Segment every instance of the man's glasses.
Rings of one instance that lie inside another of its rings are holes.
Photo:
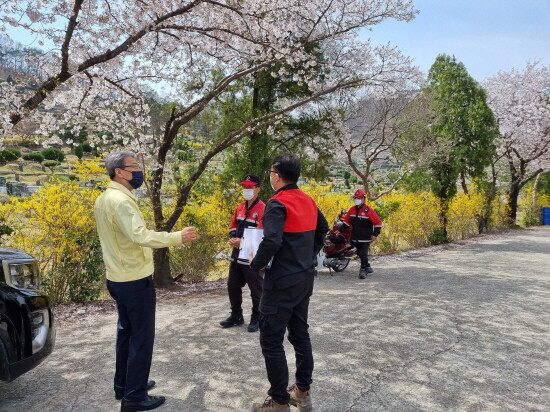
[[[268,175],[271,173],[273,173],[279,175],[279,171],[278,173],[277,171],[268,169],[267,171]]]
[[[129,165],[125,165],[121,167],[119,167],[120,169],[133,168],[137,169],[141,169],[141,166],[138,164],[133,164]]]

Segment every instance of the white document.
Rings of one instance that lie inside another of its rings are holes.
[[[245,228],[240,244],[239,259],[248,262],[251,254],[253,258],[254,257],[263,238],[263,229],[257,228]]]
[[[263,229],[259,228],[245,228],[243,235],[241,239],[238,260],[248,262],[250,256],[254,257],[263,238]],[[271,265],[271,260],[266,267],[269,268]]]

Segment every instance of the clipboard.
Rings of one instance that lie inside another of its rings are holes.
[[[249,257],[251,253],[254,258],[258,250],[260,244],[263,239],[263,229],[259,228],[245,228],[241,241],[239,250],[238,261],[249,264]],[[266,268],[270,268],[272,262],[272,258],[266,267]]]

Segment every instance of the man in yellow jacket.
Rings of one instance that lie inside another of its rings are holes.
[[[116,302],[119,317],[117,328],[116,353],[116,367],[114,381],[115,398],[122,399],[121,412],[150,410],[160,406],[166,399],[161,396],[149,396],[147,392],[156,382],[148,380],[152,357],[155,329],[156,296],[152,278],[153,264],[152,248],[160,248],[183,245],[196,239],[195,227],[187,227],[178,232],[156,232],[146,228],[144,219],[132,191],[140,187],[144,179],[143,172],[134,152],[122,150],[109,154],[104,163],[111,180],[105,192],[98,197],[94,206],[94,210],[107,276],[107,289]]]

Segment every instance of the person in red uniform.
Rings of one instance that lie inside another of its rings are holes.
[[[312,405],[310,389],[314,364],[312,349],[308,328],[308,315],[309,303],[313,288],[316,265],[316,257],[324,242],[324,237],[328,230],[328,224],[312,198],[300,190],[296,184],[300,175],[301,165],[300,160],[290,152],[275,158],[269,171],[271,187],[276,191],[267,204],[263,221],[264,235],[256,254],[251,261],[251,269],[258,270],[265,268],[264,289],[260,304],[260,343],[265,362],[270,388],[268,392],[269,397],[262,403],[255,403],[252,407],[252,412],[290,412],[289,403],[298,407],[298,412],[308,412],[312,410]],[[288,341],[294,346],[296,362],[295,384],[288,390],[289,372],[283,344],[285,333],[288,329]]]
[[[352,233],[351,239],[357,250],[357,253],[360,258],[361,264],[359,275],[359,279],[365,279],[368,273],[374,273],[370,265],[368,259],[368,253],[371,242],[376,240],[380,233],[382,226],[382,221],[374,210],[365,203],[366,193],[362,188],[355,192],[353,196],[355,204],[344,217],[343,221],[345,225],[351,227]]]
[[[233,247],[227,284],[231,313],[228,318],[219,323],[224,328],[243,325],[244,321],[242,307],[242,287],[248,283],[252,300],[252,312],[248,328],[248,332],[256,332],[259,328],[259,304],[262,291],[263,280],[258,270],[252,269],[248,260],[239,259],[239,247],[245,228],[262,228],[262,220],[264,215],[265,205],[258,197],[261,182],[259,177],[248,173],[240,184],[243,186],[242,193],[245,200],[237,208],[233,216],[229,229],[229,244]]]

